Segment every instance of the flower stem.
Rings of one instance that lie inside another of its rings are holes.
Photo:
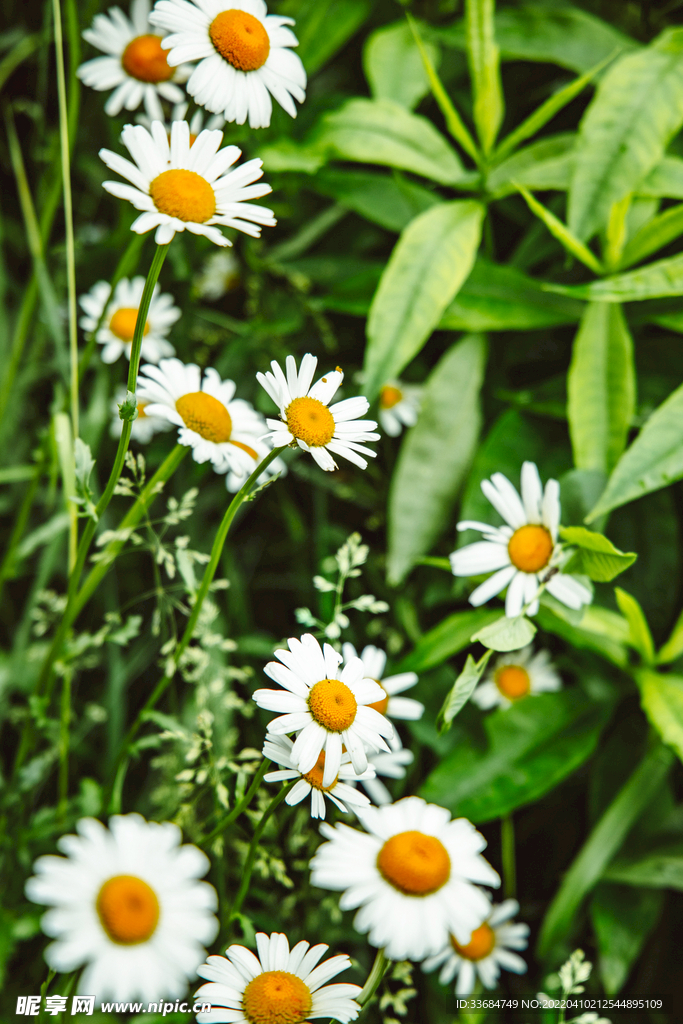
[[[268,759],[264,758],[263,762],[256,773],[249,788],[243,798],[238,802],[230,813],[219,822],[219,823],[203,841],[205,845],[209,844],[225,830],[249,805],[260,785],[267,770],[269,763]]]
[[[504,892],[507,899],[516,897],[516,861],[514,823],[512,814],[506,814],[501,819],[501,845],[503,872]]]
[[[71,715],[71,670],[67,667],[64,673],[62,683],[61,713],[60,720],[59,762],[59,817],[65,821],[68,807],[68,774],[69,752],[69,731]]]
[[[362,1007],[366,1006],[371,1000],[375,994],[391,962],[386,956],[383,949],[378,949],[373,965],[364,986],[355,1001]],[[336,1018],[330,1020],[329,1024],[336,1024]]]

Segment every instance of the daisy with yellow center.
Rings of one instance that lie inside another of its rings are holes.
[[[470,576],[493,572],[489,578],[474,590],[469,599],[472,606],[480,606],[507,587],[505,610],[507,617],[517,617],[524,608],[527,614],[534,615],[538,611],[540,591],[543,587],[558,600],[574,610],[592,601],[592,593],[579,578],[561,571],[569,556],[557,542],[560,516],[559,483],[550,479],[543,490],[536,464],[524,462],[521,475],[521,495],[503,474],[497,473],[481,483],[483,493],[507,524],[499,527],[478,522],[462,521],[456,526],[459,531],[472,529],[482,532],[484,540],[459,549],[450,555],[452,571],[455,576]]]
[[[394,960],[421,960],[442,951],[451,933],[464,944],[489,915],[490,901],[473,882],[498,887],[500,878],[480,854],[487,842],[464,817],[453,821],[447,810],[412,795],[391,805],[364,810],[362,818],[364,833],[344,825],[321,825],[321,834],[329,840],[319,847],[311,862],[312,885],[344,892],[339,903],[342,910],[360,908],[353,923],[360,933],[367,933],[371,944],[384,949],[386,956]]]
[[[167,60],[167,51],[161,46],[163,35],[149,22],[150,0],[133,0],[128,19],[118,7],[113,7],[105,14],[96,15],[90,28],[83,31],[83,38],[106,55],[87,61],[78,68],[78,76],[86,85],[99,91],[114,89],[105,106],[105,112],[110,116],[116,116],[123,108],[135,111],[143,101],[148,117],[162,119],[161,97],[175,104],[183,100],[184,93],[178,84],[186,81],[193,69],[189,65],[170,66]]]
[[[496,988],[501,968],[523,975],[528,968],[525,962],[515,951],[527,948],[529,928],[525,923],[514,924],[510,919],[519,912],[519,904],[515,899],[509,899],[494,907],[487,920],[471,933],[468,943],[462,944],[453,936],[441,952],[422,963],[423,970],[429,971],[442,967],[438,980],[443,984],[449,984],[457,974],[455,995],[465,997],[473,993],[477,975],[486,989]]]
[[[79,298],[79,303],[85,315],[79,321],[82,329],[88,333],[97,330],[96,339],[102,347],[101,356],[104,363],[113,363],[123,354],[130,360],[133,335],[144,288],[145,279],[139,275],[131,280],[125,278],[117,283],[112,297],[110,284],[103,281],[97,282],[88,293]],[[153,293],[147,319],[143,331],[141,358],[151,363],[158,363],[161,358],[175,355],[175,349],[166,337],[173,324],[181,317],[181,312],[173,303],[173,297],[169,294],[161,294],[157,284]],[[101,327],[97,329],[102,318]]]
[[[384,432],[392,437],[398,436],[405,427],[413,427],[417,421],[420,409],[420,400],[422,388],[415,385],[407,385],[397,380],[384,385],[381,389],[379,397],[379,423]]]
[[[169,48],[168,61],[172,67],[188,60],[199,61],[187,84],[187,90],[199,105],[214,113],[222,113],[226,121],[244,124],[248,117],[250,128],[267,127],[270,123],[272,108],[271,94],[292,117],[296,117],[295,99],[302,104],[305,98],[306,74],[301,59],[290,49],[298,45],[297,39],[287,26],[295,24],[291,18],[268,14],[266,3],[260,0],[198,0],[158,0],[151,18],[152,22],[170,33],[164,40],[164,46]]]
[[[504,708],[529,695],[544,692],[554,692],[561,689],[562,682],[550,659],[550,654],[544,649],[533,655],[532,644],[526,647],[499,657],[493,668],[474,691],[471,699],[483,710],[498,706]]]
[[[171,429],[173,425],[164,417],[155,416],[148,413],[149,402],[138,400],[137,405],[138,416],[132,421],[131,430],[131,440],[144,444],[149,443],[154,435],[160,432],[165,432]],[[117,388],[115,397],[111,403],[110,409],[112,416],[110,431],[111,437],[118,438],[122,432],[123,422],[119,414],[119,405],[125,400],[127,391],[125,386]]]
[[[176,824],[147,822],[138,814],[111,817],[108,829],[93,818],[81,819],[76,826],[78,835],[64,835],[56,845],[67,857],[41,856],[34,865],[35,875],[26,882],[26,894],[31,901],[52,906],[42,919],[43,931],[56,940],[47,949],[44,956],[52,970],[68,974],[86,964],[78,991],[116,1000],[174,998],[182,996],[206,955],[204,945],[212,942],[219,928],[213,913],[217,905],[215,890],[200,879],[209,868],[208,858],[193,845],[180,846],[181,834]]]
[[[326,983],[352,965],[347,955],[339,955],[318,963],[329,947],[323,944],[309,948],[309,943],[303,940],[290,950],[287,936],[280,933],[256,933],[257,957],[244,946],[232,945],[226,951],[226,957],[213,955],[196,972],[209,982],[196,991],[195,998],[210,1001],[213,1009],[197,1014],[198,1024],[226,1021],[236,1024],[302,1024],[312,1018],[331,1018],[346,1024],[357,1017],[360,1009],[354,998],[362,991],[358,985],[339,983],[329,987]]]
[[[292,764],[304,775],[314,769],[321,753],[325,753],[322,787],[330,787],[339,774],[342,764],[342,745],[347,749],[355,773],[360,776],[368,767],[367,751],[390,750],[384,739],[393,736],[392,724],[370,705],[383,698],[384,692],[375,681],[364,677],[363,663],[357,658],[352,658],[340,669],[341,656],[327,643],[323,649],[311,634],[304,634],[300,641],[294,638],[288,640],[289,651],[278,650],[274,653],[281,663],[271,662],[266,665],[265,673],[281,686],[283,690],[259,689],[252,695],[259,708],[283,713],[268,724],[268,732],[275,736],[297,733],[291,752]]]
[[[311,386],[318,359],[310,354],[305,354],[297,373],[295,358],[291,355],[286,358],[286,377],[276,360],[271,361],[272,372],[256,373],[258,381],[280,409],[280,420],[266,420],[272,432],[270,436],[274,447],[288,445],[297,446],[308,452],[323,470],[330,471],[338,469],[332,454],[340,455],[364,469],[368,466],[364,455],[375,457],[376,453],[364,446],[363,442],[378,440],[380,435],[373,432],[377,425],[374,421],[355,419],[367,412],[370,403],[363,397],[349,398],[327,407],[343,381],[343,373],[340,368],[323,376],[315,385]]]
[[[133,158],[134,163],[107,149],[101,149],[99,155],[106,165],[131,183],[105,181],[102,186],[114,196],[127,200],[142,213],[130,228],[140,234],[156,228],[155,240],[159,245],[169,243],[177,231],[186,231],[206,237],[217,245],[226,246],[233,244],[218,229],[222,226],[234,228],[254,237],[260,237],[261,225],[273,226],[276,222],[271,210],[248,202],[272,192],[268,184],[254,184],[262,175],[262,160],[254,159],[231,171],[228,170],[242,154],[235,145],[221,149],[222,131],[203,130],[191,144],[189,124],[185,121],[172,122],[170,142],[165,127],[160,120],[153,120],[150,131],[141,125],[125,125],[120,138]]]
[[[220,115],[213,115],[205,120],[204,111],[200,109],[194,112],[189,122],[190,146],[194,144],[199,134],[204,130],[222,130],[225,125],[225,118]],[[184,121],[189,108],[189,103],[185,101],[174,105],[169,121],[165,122],[162,116],[155,117],[155,119],[164,121],[167,134],[170,142],[172,123],[176,121]],[[137,123],[151,131],[152,118],[144,114],[138,114],[135,119]]]
[[[137,382],[137,399],[146,402],[145,415],[160,417],[179,427],[178,443],[193,448],[193,459],[199,463],[210,461],[217,473],[226,473],[228,490],[237,491],[271,449],[262,439],[265,426],[263,419],[247,401],[234,398],[236,386],[232,380],[222,380],[216,369],[208,368],[202,373],[196,364],[183,364],[178,358],[160,361],[159,366],[144,365]],[[266,469],[266,476],[282,470],[282,461],[277,459]]]
[[[324,785],[323,780],[326,754],[321,752],[315,765],[309,772],[303,773],[297,768],[292,756],[293,741],[286,736],[276,736],[268,734],[263,749],[264,756],[282,766],[282,770],[270,772],[264,776],[266,782],[298,780],[284,799],[290,805],[298,804],[311,795],[311,817],[324,819],[326,815],[325,797],[341,811],[347,813],[369,806],[369,799],[353,787],[354,782],[373,779],[375,772],[371,764],[360,776],[355,773],[349,753],[342,753],[340,770],[330,785]]]

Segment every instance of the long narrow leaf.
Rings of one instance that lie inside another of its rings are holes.
[[[466,0],[465,11],[465,23],[467,39],[467,52],[473,91],[473,115],[484,154],[491,153],[504,115],[504,102],[500,78],[500,52],[495,40],[494,18],[495,0]]]
[[[602,265],[590,250],[550,211],[545,207],[522,185],[516,182],[512,182],[524,198],[532,212],[543,222],[550,232],[563,246],[566,250],[577,258],[596,274],[603,273]]]

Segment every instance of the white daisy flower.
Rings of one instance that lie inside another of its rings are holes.
[[[244,946],[232,945],[226,951],[227,958],[216,955],[208,957],[208,962],[200,967],[196,973],[210,982],[198,988],[194,998],[210,1001],[213,1009],[197,1014],[198,1024],[225,1022],[232,1024],[298,1024],[310,1018],[332,1018],[345,1024],[355,1019],[361,1009],[354,999],[361,991],[359,986],[351,984],[326,985],[333,977],[352,966],[348,955],[338,955],[322,963],[318,963],[329,947],[323,943],[310,948],[308,942],[302,940],[290,951],[288,939],[283,933],[256,933],[257,957]]]
[[[269,127],[272,110],[271,94],[292,117],[296,117],[296,107],[293,98],[302,104],[305,98],[306,74],[301,60],[290,48],[299,45],[296,36],[285,26],[295,24],[291,18],[269,15],[263,0],[167,0],[158,0],[151,18],[153,23],[169,31],[163,45],[170,49],[167,60],[172,67],[187,61],[199,61],[187,84],[187,90],[199,105],[214,113],[222,113],[227,121],[242,124],[249,118],[250,128]]]
[[[304,356],[298,373],[294,356],[288,355],[286,361],[287,377],[274,359],[271,363],[272,372],[256,373],[258,381],[280,409],[280,420],[266,420],[272,431],[271,437],[274,447],[286,445],[298,446],[311,454],[316,462],[323,470],[330,471],[338,468],[332,455],[337,453],[365,470],[367,462],[363,455],[375,457],[376,453],[359,443],[378,440],[380,435],[372,432],[377,425],[374,421],[355,419],[368,411],[369,403],[365,397],[348,398],[328,408],[328,404],[342,383],[343,373],[340,368],[328,373],[311,387],[318,359],[309,353]]]
[[[376,681],[384,692],[384,698],[371,706],[390,719],[419,720],[424,712],[424,705],[414,699],[395,696],[418,683],[418,675],[413,672],[406,672],[382,679],[382,674],[386,666],[387,654],[375,646],[367,645],[360,654],[366,676]],[[347,642],[342,645],[342,651],[345,661],[358,656],[355,647]],[[393,750],[401,750],[402,744],[396,732],[391,744]]]
[[[261,225],[273,226],[276,222],[271,210],[248,202],[273,191],[268,184],[252,184],[262,176],[262,161],[258,159],[248,161],[238,168],[228,171],[242,153],[235,145],[221,148],[222,132],[203,130],[191,145],[189,125],[184,121],[172,122],[170,143],[165,127],[160,120],[153,120],[150,133],[141,125],[125,125],[120,138],[133,158],[134,163],[107,149],[100,150],[99,155],[108,167],[133,184],[106,180],[102,186],[114,196],[127,200],[142,213],[130,228],[140,234],[156,228],[155,240],[159,245],[169,243],[177,232],[187,230],[194,234],[205,236],[217,245],[228,246],[232,244],[220,231],[218,225],[234,228],[254,237],[260,237]]]
[[[281,765],[284,770],[271,772],[263,776],[266,782],[299,780],[291,789],[284,801],[290,805],[296,805],[311,795],[311,818],[326,818],[325,796],[343,813],[355,811],[359,807],[368,807],[369,799],[348,783],[373,779],[375,772],[371,765],[360,775],[355,774],[349,753],[343,753],[338,775],[329,786],[323,785],[325,754],[321,752],[314,767],[308,773],[302,773],[297,767],[292,755],[293,741],[285,736],[275,736],[268,734],[263,749],[264,756]]]
[[[232,250],[219,250],[212,253],[206,260],[193,280],[193,289],[197,297],[205,299],[212,302],[217,300],[227,293],[236,289],[240,283],[240,265]]]
[[[68,973],[86,964],[78,991],[116,1000],[154,1000],[162,996],[181,997],[206,955],[204,945],[213,942],[219,927],[213,912],[218,904],[214,888],[199,880],[211,866],[205,854],[192,845],[181,845],[181,830],[172,823],[147,822],[138,814],[111,817],[108,829],[93,818],[81,819],[76,826],[78,835],[64,835],[56,845],[67,857],[42,856],[34,864],[35,875],[26,882],[26,896],[34,902],[52,905],[41,921],[44,932],[57,940],[45,950],[46,962],[57,972]]]
[[[97,282],[87,294],[80,296],[79,303],[85,314],[79,321],[81,328],[88,333],[95,331],[106,308],[106,313],[96,336],[97,342],[104,347],[101,351],[103,363],[114,363],[123,353],[130,361],[133,335],[145,284],[145,277],[137,276],[131,280],[124,278],[116,285],[112,298],[110,284],[104,281]],[[166,337],[172,326],[181,317],[181,310],[174,306],[171,294],[161,294],[157,284],[153,293],[143,334],[141,349],[141,358],[151,363],[158,363],[161,358],[175,355],[175,349]]]
[[[193,460],[199,463],[210,461],[217,473],[228,473],[227,484],[229,490],[237,490],[271,449],[262,440],[265,425],[262,418],[247,401],[234,398],[236,384],[230,380],[222,381],[217,371],[212,368],[205,369],[203,380],[201,369],[195,364],[183,364],[178,358],[160,361],[159,366],[144,365],[137,382],[137,398],[148,403],[145,407],[146,415],[161,417],[179,427],[178,443],[193,448]],[[276,461],[268,468],[271,473],[284,468],[275,466]]]
[[[203,110],[197,109],[189,122],[190,140],[191,147],[202,130],[222,130],[225,125],[225,118],[220,115],[214,115],[208,118],[205,123]],[[163,121],[170,141],[172,122],[186,120],[186,115],[189,108],[189,103],[185,101],[174,105],[169,122],[165,122],[163,117],[153,118]],[[137,114],[135,121],[151,132],[152,118],[144,114]]]
[[[542,650],[532,657],[533,646],[529,645],[524,648],[506,654],[498,658],[494,667],[487,675],[484,680],[474,691],[471,698],[483,711],[496,706],[503,708],[510,707],[512,703],[529,694],[559,691],[562,686],[561,679],[551,662],[549,652]]]
[[[129,19],[118,7],[113,7],[105,14],[96,15],[90,28],[82,32],[83,39],[107,55],[90,60],[78,67],[77,76],[88,86],[99,91],[114,89],[105,106],[105,112],[110,116],[115,116],[123,109],[136,110],[143,101],[149,117],[162,119],[160,97],[176,104],[183,99],[184,93],[178,84],[186,81],[192,70],[190,65],[169,66],[166,49],[161,46],[163,34],[156,31],[149,20],[150,0],[132,0]]]
[[[560,571],[568,556],[557,542],[560,514],[559,485],[556,480],[550,479],[543,490],[536,464],[524,462],[521,475],[522,498],[504,474],[498,473],[481,483],[481,490],[508,525],[497,527],[478,522],[462,521],[456,526],[459,531],[470,529],[481,531],[485,539],[452,552],[450,559],[453,574],[457,576],[471,576],[494,571],[493,575],[474,590],[469,599],[471,605],[480,606],[507,587],[505,611],[508,617],[517,617],[528,604],[527,614],[532,615],[537,613],[539,588],[542,582],[550,594],[570,608],[577,609],[593,600],[591,592],[577,577]]]
[[[384,385],[381,389],[379,397],[379,422],[382,429],[390,436],[394,437],[400,435],[404,427],[411,427],[416,424],[420,409],[421,387],[416,385],[407,385],[399,381],[393,381]]]
[[[342,745],[346,746],[357,776],[367,771],[367,751],[389,750],[384,738],[393,736],[392,724],[370,705],[383,698],[384,692],[375,681],[364,677],[363,665],[359,658],[352,659],[340,670],[341,656],[327,643],[322,650],[316,638],[304,633],[300,641],[294,638],[288,640],[289,651],[277,650],[274,655],[283,663],[269,662],[264,670],[267,675],[282,686],[284,690],[261,689],[254,692],[253,698],[259,707],[284,714],[269,723],[268,732],[277,735],[298,732],[292,751],[292,760],[302,774],[309,773],[315,767],[322,752],[326,754],[322,781],[324,787],[330,786],[339,774],[342,762]]]
[[[319,831],[330,841],[320,846],[311,861],[311,881],[314,886],[345,891],[339,902],[342,910],[360,907],[353,924],[359,932],[369,934],[369,943],[385,950],[387,958],[420,960],[440,952],[446,946],[450,933],[464,944],[489,915],[490,901],[473,882],[497,887],[500,883],[499,876],[480,854],[487,842],[464,817],[453,821],[448,810],[411,795],[391,805],[364,810],[362,815],[363,833],[342,824],[322,824]]]
[[[166,418],[148,414],[146,410],[149,403],[138,400],[137,405],[138,417],[132,421],[131,430],[131,439],[144,444],[148,443],[156,433],[172,430],[172,425]],[[121,434],[123,423],[120,417],[118,407],[125,399],[127,391],[126,387],[119,387],[111,404],[112,419],[110,427],[110,435],[116,439]]]
[[[406,777],[405,767],[413,762],[414,758],[412,751],[400,747],[389,752],[369,753],[368,758],[369,766],[374,769],[376,776],[383,776],[396,779]],[[392,795],[380,779],[371,777],[360,780],[361,784],[375,804],[380,805],[392,803]]]
[[[501,967],[518,974],[524,974],[528,968],[526,962],[512,950],[524,950],[528,943],[529,926],[522,923],[516,924],[509,921],[519,910],[519,903],[512,898],[494,907],[487,920],[478,928],[474,930],[466,944],[461,944],[452,935],[447,946],[438,954],[427,959],[422,966],[426,972],[442,966],[438,981],[447,985],[457,975],[455,994],[463,997],[472,995],[477,975],[486,989],[492,989],[496,987]]]

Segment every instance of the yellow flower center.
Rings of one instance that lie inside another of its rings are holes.
[[[235,446],[239,448],[244,451],[254,459],[254,461],[258,461],[259,459],[258,453],[253,449],[247,445],[238,441],[234,440],[230,442]]]
[[[322,782],[325,763],[325,755],[324,751],[319,754],[316,765],[307,773],[302,776],[311,786],[323,792],[327,792],[334,788],[338,781],[338,775],[329,786],[323,786]]]
[[[542,525],[528,524],[516,530],[508,543],[508,554],[513,565],[522,572],[531,573],[536,573],[546,566],[552,554],[554,545],[550,532]]]
[[[312,687],[308,698],[308,702],[311,713],[317,722],[329,731],[336,732],[341,732],[349,728],[355,720],[357,709],[357,702],[353,693],[348,686],[338,679],[325,679],[318,682]]]
[[[291,434],[296,438],[302,440],[310,447],[324,446],[332,440],[335,430],[335,421],[328,407],[318,400],[310,397],[300,397],[293,400],[285,411],[287,426]]]
[[[489,924],[485,922],[478,928],[472,932],[469,943],[463,946],[458,943],[454,936],[450,936],[451,945],[457,954],[466,959],[473,961],[477,961],[489,956],[495,946],[495,933]]]
[[[124,945],[132,945],[146,942],[153,934],[158,924],[160,909],[156,894],[148,884],[139,878],[129,875],[119,875],[111,878],[102,886],[97,897],[96,908],[103,927],[109,937],[113,942]]]
[[[303,1024],[312,1007],[312,997],[308,986],[296,975],[283,971],[268,971],[257,975],[245,988],[242,1001],[242,1008],[250,1024]]]
[[[132,342],[133,337],[138,314],[138,308],[120,308],[114,312],[110,320],[109,328],[112,333],[121,340],[128,343]],[[148,321],[146,322],[143,329],[143,336],[147,335],[150,329]]]
[[[138,418],[147,418],[146,412],[144,411],[147,404],[150,404],[146,402],[139,402],[137,405]]]
[[[385,696],[379,700],[368,705],[370,707],[382,714],[386,714],[389,701],[389,695],[379,680],[375,680],[384,692]]]
[[[526,695],[530,692],[530,678],[527,671],[523,667],[515,665],[504,665],[494,673],[494,680],[500,692],[506,697],[511,700],[515,700]]]
[[[149,187],[149,194],[159,211],[171,217],[175,217],[185,222],[204,223],[214,215],[216,208],[215,194],[211,185],[200,175],[193,171],[182,169],[171,169],[163,172],[153,179]]]
[[[267,30],[259,19],[242,10],[231,9],[219,13],[212,22],[209,28],[209,34],[216,51],[235,68],[244,72],[254,71],[263,66],[268,58],[270,50],[270,42]]]
[[[377,867],[384,878],[397,889],[406,895],[417,896],[426,896],[440,889],[449,880],[451,867],[449,854],[443,844],[435,837],[416,831],[407,831],[393,836],[385,842],[377,858]]]
[[[196,392],[181,396],[176,402],[176,409],[187,427],[197,433],[202,437],[217,444],[229,441],[233,422],[226,407],[214,397],[204,392]]]
[[[161,48],[161,37],[150,34],[135,37],[126,47],[121,58],[123,69],[132,77],[140,81],[151,83],[155,83],[167,81],[173,76],[175,69],[169,66],[167,60],[167,51]]]
[[[401,390],[392,385],[386,385],[381,389],[379,401],[380,408],[385,409],[390,409],[399,403],[403,397]]]

